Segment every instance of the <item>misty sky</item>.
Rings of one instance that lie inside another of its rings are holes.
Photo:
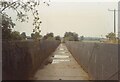
[[[65,2],[62,0],[54,1],[56,0],[51,0],[50,6],[46,6],[45,4],[41,4],[41,6],[37,9],[39,9],[40,17],[42,21],[41,28],[42,31],[41,34],[44,35],[47,33],[52,32],[56,35],[58,35],[63,36],[65,32],[69,32],[69,31],[78,33],[80,37],[82,35],[86,36],[97,37],[101,37],[102,34],[103,38],[107,33],[113,32],[113,12],[107,10],[110,9],[114,9],[114,8],[118,9],[118,3],[116,2],[84,2],[80,2],[77,0],[76,1],[76,3],[74,0],[70,0],[70,3],[68,0]],[[24,23],[16,22],[15,19],[15,15],[13,11],[9,11],[9,13],[13,18],[13,19],[16,23],[16,27],[13,29],[22,32],[26,32],[28,36],[29,35],[31,34],[33,28],[35,28],[32,26],[32,17],[30,14],[31,18],[31,21],[30,19],[29,23]]]

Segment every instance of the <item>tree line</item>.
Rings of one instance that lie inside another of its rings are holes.
[[[10,41],[11,40],[25,40],[29,39],[36,40],[57,40],[61,41],[62,38],[66,41],[79,41],[79,38],[77,33],[73,32],[65,32],[64,37],[61,37],[59,35],[55,36],[54,33],[51,32],[46,34],[47,35],[42,36],[42,34],[41,36],[39,32],[31,33],[31,36],[27,36],[26,33],[27,32],[23,32],[21,33],[17,31],[12,31],[9,35],[9,37],[7,35],[5,38],[5,34],[3,38],[3,39],[7,39],[8,41],[8,37]],[[84,36],[81,36],[81,40],[85,39],[84,38]]]

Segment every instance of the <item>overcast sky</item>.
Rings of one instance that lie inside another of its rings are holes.
[[[50,6],[46,6],[45,4],[41,4],[41,6],[37,9],[39,9],[40,17],[42,21],[41,28],[42,31],[41,34],[44,35],[47,33],[52,32],[56,35],[58,35],[63,36],[65,32],[69,32],[69,31],[78,33],[80,37],[82,35],[86,36],[97,37],[101,37],[102,34],[103,38],[107,33],[113,32],[113,12],[107,10],[110,9],[114,9],[114,8],[118,9],[118,3],[111,0],[103,0],[107,2],[103,2],[102,0],[91,0],[91,2],[87,0],[51,0]],[[33,28],[35,28],[32,25],[32,17],[31,20],[30,19],[29,23],[24,23],[16,22],[16,26],[14,30],[20,31],[21,32],[26,32],[28,36],[29,35],[31,34]],[[9,12],[13,18],[14,22],[15,20],[15,15],[13,11]]]

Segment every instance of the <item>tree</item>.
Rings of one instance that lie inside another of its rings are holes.
[[[61,40],[60,36],[56,36],[55,39],[56,40],[61,41]]]
[[[38,40],[42,37],[39,32],[34,32],[36,33],[31,33],[31,38],[35,40]]]
[[[110,42],[114,43],[118,43],[118,41],[116,37],[115,33],[111,33],[113,32],[109,33],[106,35],[106,38],[108,38]]]
[[[13,24],[12,18],[11,20],[11,16],[10,18],[7,14],[3,14],[2,17],[2,24],[0,26],[2,29],[2,39],[6,40],[4,39],[11,40],[11,36],[12,28],[14,28],[15,24],[14,22]]]
[[[47,33],[43,38],[43,40],[53,40],[54,39],[54,35],[51,31],[51,33]]]
[[[4,39],[10,39],[10,36],[9,38],[11,31],[11,29],[14,28],[15,25],[12,20],[11,17],[8,16],[5,11],[7,9],[11,9],[15,11],[16,11],[17,18],[16,20],[23,22],[27,21],[28,22],[27,20],[29,20],[29,16],[28,16],[27,12],[31,12],[34,18],[33,19],[34,22],[33,23],[34,29],[33,30],[34,34],[36,32],[41,32],[40,28],[40,24],[42,23],[39,17],[39,13],[37,9],[37,7],[40,3],[40,1],[38,0],[29,0],[25,1],[21,0],[17,0],[10,2],[5,0],[1,0],[3,1],[0,1],[0,7],[1,5],[0,11],[0,15],[2,15],[2,25],[0,25],[1,28],[2,26],[3,38]],[[48,2],[43,2],[45,3],[49,6],[47,3]]]
[[[107,34],[106,37],[107,38],[110,40],[115,40],[116,38],[115,33],[111,33],[113,32],[109,33],[108,32],[108,36]]]
[[[81,36],[80,39],[80,41],[83,41],[84,40],[84,36]]]
[[[11,34],[11,39],[14,40],[21,40],[22,39],[20,34],[21,33],[17,31],[13,31]]]
[[[31,38],[34,39],[34,35],[36,34],[32,33],[31,34]]]
[[[66,32],[64,35],[64,39],[70,41],[78,41],[78,34],[74,32]]]
[[[79,41],[78,38],[78,34],[74,33],[73,32],[74,41]]]
[[[25,40],[26,38],[27,37],[25,32],[22,32],[21,35],[22,40]]]

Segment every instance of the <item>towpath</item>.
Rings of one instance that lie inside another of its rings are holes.
[[[50,59],[51,63],[47,65],[46,65],[41,69],[36,72],[35,76],[36,80],[89,80],[89,76],[88,75],[81,67],[76,61],[68,50],[66,46],[64,45],[66,44],[60,44],[59,46],[53,54],[55,56],[51,57],[51,61]]]

